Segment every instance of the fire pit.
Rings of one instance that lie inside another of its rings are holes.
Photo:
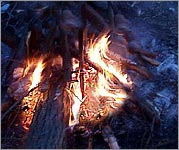
[[[105,17],[102,12],[94,10],[98,3],[78,2],[60,2],[62,3],[54,2],[32,3],[29,9],[19,9],[28,5],[28,2],[14,2],[12,3],[2,3],[12,11],[7,11],[9,18],[6,22],[7,28],[3,28],[3,32],[9,32],[11,21],[20,25],[15,27],[20,32],[23,28],[23,33],[13,39],[7,34],[3,38],[6,43],[10,43],[11,48],[18,49],[13,57],[8,60],[9,62],[3,74],[3,78],[8,76],[8,84],[4,99],[8,99],[2,105],[2,128],[8,130],[3,135],[3,148],[85,148],[78,146],[82,144],[91,149],[96,142],[96,137],[106,142],[107,147],[114,149],[120,149],[120,144],[117,132],[115,132],[114,124],[115,119],[128,118],[128,114],[133,114],[141,124],[150,124],[150,130],[152,134],[155,126],[161,125],[161,117],[162,111],[153,103],[139,93],[138,81],[145,80],[150,81],[155,75],[151,70],[151,65],[154,68],[162,66],[157,59],[157,54],[144,48],[137,38],[137,35],[132,28],[132,23],[121,13],[117,11],[116,6],[114,2],[106,2],[109,16]],[[27,24],[25,26],[20,20],[11,18],[10,12],[14,15],[22,15],[24,20]],[[152,135],[149,135],[146,144],[148,146],[151,140]],[[25,20],[29,17],[28,12],[32,17],[29,22]],[[16,41],[20,41],[19,46],[13,46]],[[143,146],[145,135],[142,139],[141,146]],[[22,12],[26,12],[28,14],[23,16]],[[79,10],[74,14],[73,9]],[[8,146],[10,141],[14,144]],[[75,147],[76,140],[79,144]],[[82,143],[80,139],[84,139]],[[120,129],[119,136],[122,129]]]

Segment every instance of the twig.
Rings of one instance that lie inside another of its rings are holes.
[[[88,149],[92,149],[92,144],[93,138],[93,134],[90,134],[88,141]]]
[[[115,136],[114,136],[110,127],[111,126],[106,125],[108,126],[104,126],[103,131],[102,129],[102,134],[105,142],[106,141],[107,142],[111,150],[112,149],[120,149],[120,148],[116,140]]]
[[[63,66],[65,73],[65,80],[66,82],[71,81],[71,68],[70,70],[71,66],[71,56],[70,54],[68,42],[67,35],[66,31],[62,30],[62,41],[64,54],[63,57],[64,62],[63,60]]]
[[[80,102],[83,102],[72,90],[66,87],[65,89],[69,90],[73,95],[74,93],[75,98],[76,96]]]
[[[122,62],[123,65],[130,69],[135,71],[139,73],[145,77],[149,79],[150,77],[151,79],[152,75],[147,69],[143,67],[143,69],[135,64],[133,64],[126,62]]]
[[[143,59],[149,63],[155,66],[161,65],[159,64],[161,63],[156,60],[150,58],[143,55],[140,55],[142,59]]]
[[[33,88],[24,96],[14,103],[2,116],[1,121],[3,121],[8,114],[19,104],[21,103],[21,102],[24,98],[25,97],[29,95],[29,93],[36,89],[38,86],[39,88],[39,85]]]
[[[81,72],[84,68],[84,58],[85,52],[86,42],[87,36],[86,38],[87,34],[87,29],[86,24],[87,26],[86,17],[85,15],[84,17],[83,11],[83,7],[86,7],[85,4],[82,6],[81,13],[83,17],[83,26],[79,31],[79,48],[80,56],[80,60],[79,64],[80,70]],[[82,73],[80,73],[80,85],[82,96],[83,99],[84,97],[84,74]]]

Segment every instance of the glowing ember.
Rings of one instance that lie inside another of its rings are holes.
[[[113,109],[117,110],[128,96],[124,89],[119,86],[121,84],[131,86],[132,82],[128,80],[127,74],[122,73],[122,70],[120,60],[117,61],[110,58],[110,52],[108,48],[110,43],[109,36],[103,35],[101,38],[97,39],[92,43],[88,45],[86,51],[87,55],[87,59],[89,60],[97,66],[101,66],[99,67],[102,68],[102,71],[94,70],[96,69],[90,67],[86,63],[83,72],[84,75],[85,97],[82,103],[75,97],[78,96],[81,100],[81,95],[79,75],[79,65],[73,61],[73,69],[77,72],[75,77],[73,74],[73,76],[78,82],[72,83],[72,87],[74,87],[70,89],[75,93],[72,97],[74,101],[72,108],[74,119],[73,123],[70,121],[70,126],[78,122],[82,124],[89,123],[90,121],[94,122],[98,122],[106,117],[108,113],[114,112]],[[115,104],[119,104],[116,108]],[[101,98],[105,100],[100,101]],[[94,121],[97,119],[99,121]],[[117,79],[117,84],[116,82]]]
[[[41,93],[39,90],[39,88],[36,88],[27,95],[29,96],[24,97],[23,101],[22,102],[22,109],[24,110],[24,114],[22,114],[22,120],[23,128],[28,131],[33,118],[35,112],[35,108],[39,100],[43,100],[43,95],[44,97],[45,93]],[[24,72],[24,76],[28,74],[33,70],[34,70],[30,77],[31,85],[29,88],[29,91],[38,85],[41,81],[42,77],[41,75],[43,70],[45,66],[45,63],[44,65],[43,61],[45,57],[41,56],[40,59],[36,59],[34,58],[27,60],[27,67],[26,67]]]

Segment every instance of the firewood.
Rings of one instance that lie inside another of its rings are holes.
[[[110,24],[110,26],[113,31],[115,30],[114,21],[114,12],[112,6],[110,2],[108,2],[109,12],[110,20],[109,18],[110,22],[109,20]]]
[[[160,64],[160,62],[158,61],[145,56],[141,55],[142,58],[149,63],[155,66],[161,65]]]
[[[148,52],[142,49],[140,45],[140,44],[135,41],[130,41],[132,42],[129,42],[127,47],[128,47],[129,52],[133,54],[136,53],[140,53],[138,54],[144,55],[148,57],[155,58],[156,56],[157,55],[151,52]]]
[[[17,79],[23,76],[24,68],[20,67],[16,68],[15,67],[13,74],[13,79]]]
[[[115,14],[114,22],[115,20],[115,25],[118,27],[120,27],[121,24],[123,24],[127,26],[131,23],[123,16],[124,15],[118,14],[116,16]]]
[[[88,142],[88,149],[92,149],[93,136],[93,135],[92,133],[89,137]]]
[[[85,3],[82,7],[82,11],[83,17],[89,20],[92,25],[96,27],[99,31],[101,31],[107,28],[109,28],[108,24],[107,24],[101,15],[90,6],[86,4]]]
[[[111,127],[107,125],[103,127],[102,134],[105,142],[106,141],[107,142],[111,150],[112,149],[120,149],[120,148],[113,133],[112,132],[111,128],[109,128]]]
[[[152,76],[152,75],[146,68],[142,67],[142,69],[139,65],[138,67],[137,64],[133,64],[128,62],[123,62],[123,66],[124,65],[129,69],[133,70],[139,73],[145,77],[147,78],[151,78]]]
[[[65,81],[71,81],[71,58],[68,42],[68,36],[66,32],[67,31],[62,30],[62,41],[60,41],[64,44],[62,45],[63,53],[63,68],[65,72]]]
[[[25,97],[29,95],[29,93],[36,89],[38,86],[37,86],[33,88],[29,91],[28,92],[26,95],[24,95],[11,106],[2,116],[1,121],[5,121],[4,120],[9,113],[18,105],[21,103],[24,98]]]
[[[62,21],[60,23],[61,28],[64,30],[78,29],[81,28],[82,24],[80,20],[78,19],[80,18],[78,18],[73,14],[72,13],[70,10],[64,10],[62,13]]]
[[[70,101],[69,94],[66,92],[65,87],[67,87],[66,83],[65,82],[61,80],[60,82],[57,82],[51,85],[51,87],[48,92],[47,96],[44,97],[41,101],[37,107],[31,126],[30,130],[26,139],[24,148],[30,148],[32,149],[37,148],[46,149],[50,148],[55,149],[59,149],[66,148],[66,144],[67,144],[66,138],[64,139],[63,133],[64,129],[68,127],[70,112]],[[57,95],[58,92],[58,97]],[[56,95],[55,97],[53,96]],[[36,140],[39,139],[41,140]],[[65,140],[60,140],[63,139]]]

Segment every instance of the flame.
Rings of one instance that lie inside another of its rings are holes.
[[[71,89],[75,95],[72,96],[73,101],[72,110],[71,110],[73,114],[74,120],[73,118],[73,122],[70,117],[69,126],[75,125],[74,124],[78,123],[78,114],[80,107],[82,98],[82,94],[80,88],[80,81],[78,82],[74,82],[72,85]],[[72,61],[73,66],[72,64],[72,66],[73,70],[77,69],[79,66],[79,61],[77,59],[73,58]],[[79,78],[79,73],[75,74],[72,74],[72,79],[75,80]]]
[[[41,78],[41,74],[45,66],[44,62],[43,64],[43,59],[41,58],[38,62],[36,67],[32,75],[31,79],[32,83],[29,90],[30,90],[38,85],[38,83],[40,83]]]
[[[97,43],[95,42],[89,46],[89,48],[87,52],[90,60],[91,61],[98,65],[105,71],[111,73],[117,77],[121,82],[125,84],[130,85],[133,83],[129,81],[127,81],[127,74],[122,75],[121,72],[120,62],[117,62],[108,57],[108,56],[106,55],[110,53],[108,47],[111,42],[108,41],[110,36],[104,35],[97,41]]]
[[[85,68],[84,70],[88,70],[86,71],[88,72],[84,73],[85,83],[85,89],[86,93],[85,93],[88,98],[91,97],[95,97],[95,99],[99,99],[102,96],[110,97],[115,99],[117,103],[122,104],[125,99],[129,97],[128,96],[124,89],[123,89],[117,85],[112,82],[116,79],[121,83],[124,85],[130,86],[132,85],[132,81],[128,81],[128,76],[127,74],[122,72],[121,64],[120,61],[113,60],[110,56],[110,52],[108,47],[111,42],[110,43],[109,38],[106,34],[101,37],[97,39],[93,42],[88,44],[87,48],[86,49],[87,58],[93,63],[97,66],[101,66],[99,67],[102,68],[102,72],[99,72],[93,68],[94,69],[90,69],[90,71]],[[78,120],[79,109],[82,102],[79,101],[76,97],[77,96],[73,96],[74,103],[73,104],[72,108],[72,112],[74,116],[74,123],[77,118]],[[72,84],[74,88],[73,89],[74,94],[80,97],[80,99],[82,94],[81,94],[79,76],[79,71],[75,76],[73,75],[79,82],[73,83]],[[74,70],[80,67],[73,61],[73,68]],[[91,75],[89,74],[96,74],[96,76],[90,77]],[[70,120],[70,125],[74,124]]]
[[[22,106],[25,106],[29,108],[25,111],[24,117],[23,115],[22,120],[23,128],[28,131],[33,118],[35,112],[35,108],[39,99],[42,100],[45,94],[40,92],[39,88],[37,88],[35,89],[29,93],[29,95],[25,97],[24,98],[22,102]],[[24,71],[24,76],[28,74],[30,75],[29,79],[31,82],[31,84],[29,88],[29,91],[35,87],[41,82],[42,76],[41,77],[42,72],[45,67],[45,63],[43,63],[43,61],[45,57],[43,56],[42,55],[39,59],[35,58],[28,59],[26,65],[27,63],[27,66]],[[31,71],[33,70],[33,72],[31,75]]]

